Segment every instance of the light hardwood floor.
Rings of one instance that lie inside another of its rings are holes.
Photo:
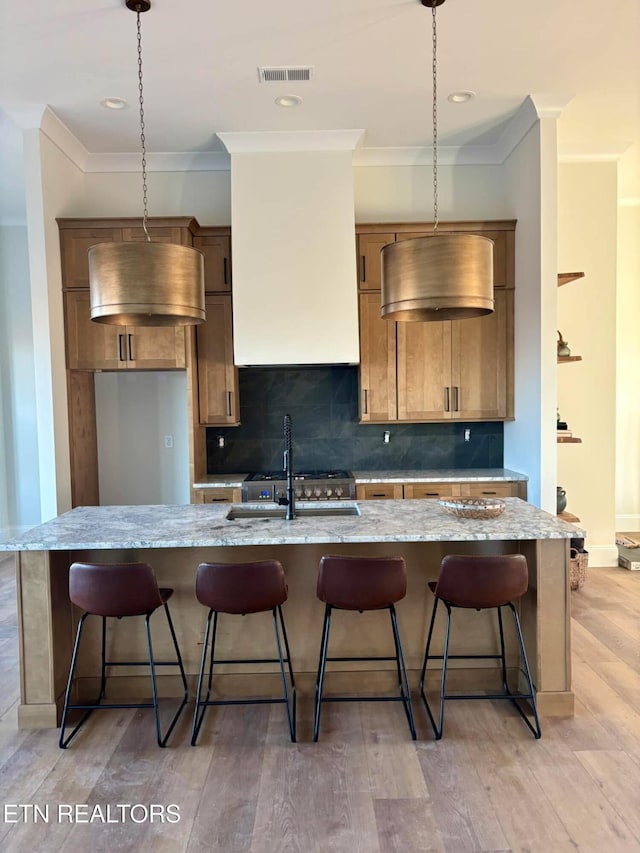
[[[303,701],[299,710],[299,744],[290,744],[282,705],[209,709],[197,748],[188,746],[190,716],[185,715],[167,750],[156,748],[149,711],[110,711],[97,713],[67,752],[59,751],[54,731],[18,731],[15,720],[18,689],[15,595],[12,559],[0,563],[0,849],[4,851],[212,851],[382,853],[424,851],[640,851],[640,574],[618,569],[590,569],[585,588],[573,594],[573,675],[577,700],[574,718],[543,718],[543,739],[535,742],[507,702],[448,703],[444,739],[434,743],[421,702],[414,701],[419,740],[413,744],[399,704],[359,703],[324,706],[320,743],[311,743],[311,703]],[[100,806],[112,822],[72,823],[58,819],[58,807],[81,805]],[[179,805],[180,822],[142,821],[150,805]],[[32,806],[49,807],[49,822],[34,819]],[[119,805],[141,804],[121,823]],[[31,806],[24,823],[10,822],[24,811],[16,806]]]

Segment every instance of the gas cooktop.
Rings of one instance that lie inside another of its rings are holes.
[[[317,480],[353,479],[352,474],[345,470],[312,470],[308,471],[296,472],[292,475],[295,481]],[[245,478],[245,482],[285,481],[287,477],[284,470],[277,471],[255,472],[250,474]]]
[[[293,480],[296,498],[303,500],[343,500],[356,499],[355,480],[351,472],[344,470],[308,470],[293,473]],[[247,476],[242,486],[242,498],[244,502],[263,501],[275,501],[286,496],[286,475],[284,470],[276,471],[255,472]]]

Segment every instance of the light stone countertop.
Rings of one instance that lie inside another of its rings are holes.
[[[241,473],[237,474],[215,474],[205,475],[196,482],[192,483],[192,488],[197,489],[220,488],[240,488],[243,482],[248,475],[247,473]]]
[[[15,538],[0,544],[0,551],[19,551],[209,547],[322,543],[417,542],[493,540],[527,540],[585,538],[584,531],[517,498],[505,498],[506,509],[499,518],[482,520],[461,519],[447,515],[435,500],[383,500],[358,502],[360,517],[300,517],[288,522],[282,519],[248,519],[229,521],[226,516],[232,505],[128,506],[78,507]],[[335,506],[336,502],[299,502],[297,506]],[[245,509],[255,504],[241,504]]]
[[[418,469],[375,471],[354,471],[353,473],[357,484],[378,483],[404,483],[427,482],[455,482],[528,481],[528,476],[508,469],[498,468],[481,468],[459,469],[448,468],[450,469]]]
[[[463,482],[520,481],[528,481],[528,476],[508,469],[498,468],[484,468],[456,469],[414,469],[371,471],[352,471],[356,484],[381,483],[449,482]],[[194,489],[200,489],[230,487],[240,488],[247,474],[211,474],[204,476],[192,485]]]

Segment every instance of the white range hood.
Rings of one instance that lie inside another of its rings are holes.
[[[231,155],[231,197],[234,339],[235,364],[239,365],[293,365],[359,362],[355,224],[352,155],[364,131],[358,131],[225,133],[217,134]]]

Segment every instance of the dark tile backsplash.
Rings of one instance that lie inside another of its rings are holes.
[[[296,469],[345,468],[349,470],[503,467],[503,424],[499,422],[440,424],[358,424],[358,368],[351,366],[318,366],[314,367],[241,368],[239,372],[239,391],[241,410],[241,427],[208,427],[207,432],[207,470],[209,474],[282,469],[283,448],[283,417],[287,412],[292,416],[294,463]],[[464,442],[464,428],[471,428],[470,442]],[[383,440],[385,429],[390,431],[390,442],[386,445]],[[219,436],[224,437],[224,447],[219,447]]]

